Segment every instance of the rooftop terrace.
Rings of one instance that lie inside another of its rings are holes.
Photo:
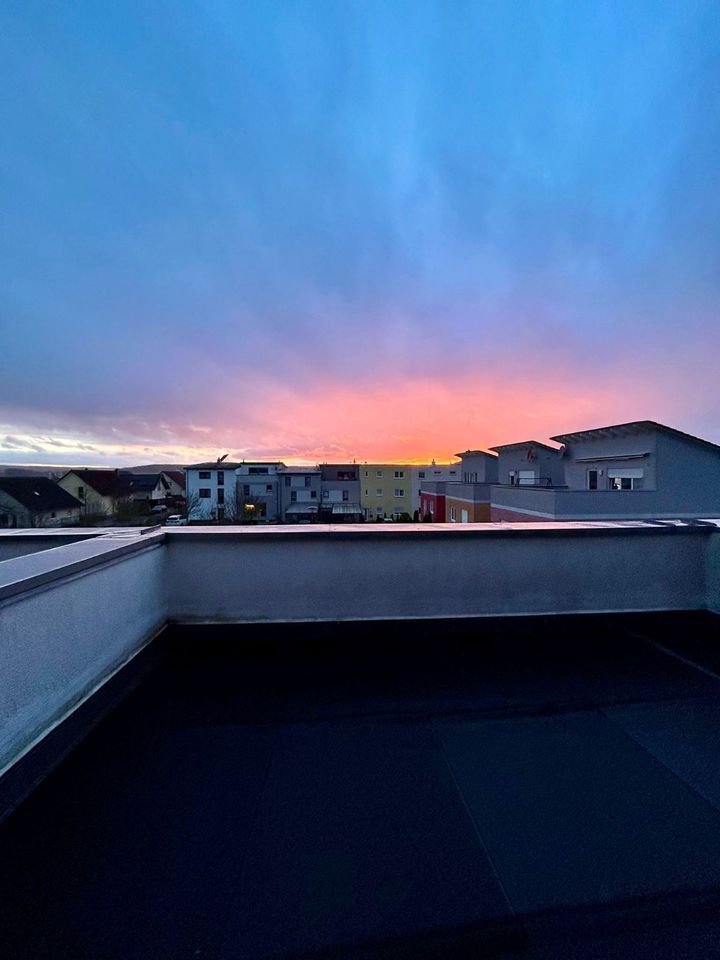
[[[9,813],[0,827],[0,956],[12,958],[243,958],[276,960],[464,957],[591,958],[708,958],[720,939],[720,742],[719,551],[716,525],[539,525],[474,530],[291,530],[118,532],[0,563],[0,707],[2,711],[0,802]]]

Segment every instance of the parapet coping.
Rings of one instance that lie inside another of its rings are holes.
[[[179,542],[186,538],[206,540],[299,539],[435,539],[439,537],[480,539],[488,537],[498,537],[537,535],[563,536],[574,535],[604,535],[611,531],[639,534],[676,533],[709,533],[720,529],[720,519],[687,520],[659,519],[647,520],[558,521],[470,523],[396,523],[264,525],[233,526],[199,525],[163,528],[168,543]]]
[[[131,554],[162,546],[164,539],[163,533],[155,528],[143,528],[136,530],[126,528],[89,539],[85,539],[18,557],[0,561],[0,602],[25,592],[117,561]],[[42,531],[33,531],[40,536]]]
[[[612,534],[647,535],[708,534],[720,530],[720,518],[703,520],[611,521],[559,521],[515,523],[507,522],[475,524],[373,524],[230,526],[225,527],[211,526],[132,528],[105,529],[100,535],[0,562],[0,602],[30,590],[116,562],[134,553],[185,542],[279,542],[337,540],[363,540],[474,539],[514,537],[539,537],[595,536]],[[27,531],[24,536],[44,536],[44,530]]]

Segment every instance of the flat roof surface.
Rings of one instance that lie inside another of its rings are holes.
[[[0,956],[11,958],[286,958],[529,957],[537,960],[714,957],[720,937],[720,661],[717,618],[702,613],[535,618],[507,621],[169,628],[160,640],[162,662],[0,827]]]

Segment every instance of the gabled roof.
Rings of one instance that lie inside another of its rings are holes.
[[[720,445],[711,442],[657,422],[649,420],[642,420],[602,427],[555,436],[550,439],[564,444],[568,444],[609,437],[619,437],[651,432],[661,432],[680,439],[698,444],[720,453]]]
[[[130,475],[122,474],[117,469],[73,469],[64,475],[61,480],[70,474],[74,474],[96,493],[103,497],[115,497],[126,496],[129,491],[129,479]]]
[[[72,509],[81,507],[81,502],[47,477],[9,477],[1,476],[0,481],[0,490],[7,494],[31,512],[45,512],[55,510]]]
[[[166,477],[168,477],[184,490],[186,486],[186,479],[184,471],[168,470],[162,471]]]
[[[520,449],[527,449],[528,447],[539,448],[554,453],[558,453],[558,449],[547,444],[534,440],[526,440],[526,441],[494,446],[489,449],[498,452],[502,452]]]
[[[162,474],[123,474],[123,479],[127,480],[128,484],[128,488],[131,493],[135,493],[141,491],[151,492],[157,485]]]

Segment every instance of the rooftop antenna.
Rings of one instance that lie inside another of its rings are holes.
[[[228,456],[229,454],[226,453],[226,454],[216,460],[216,461],[218,464],[223,462]]]

